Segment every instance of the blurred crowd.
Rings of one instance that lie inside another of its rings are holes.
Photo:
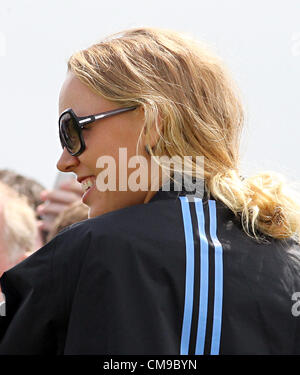
[[[59,233],[62,229],[74,223],[84,220],[88,218],[88,207],[84,205],[81,201],[82,190],[80,185],[73,176],[58,182],[53,190],[47,190],[38,182],[25,176],[19,174],[12,170],[5,169],[0,171],[0,275],[24,259],[43,246]]]

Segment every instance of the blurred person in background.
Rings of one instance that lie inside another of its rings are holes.
[[[42,199],[40,197],[41,192],[45,189],[43,185],[38,182],[34,179],[25,176],[18,173],[13,170],[7,169],[2,169],[0,172],[0,180],[15,190],[19,193],[27,197],[29,205],[35,210],[42,203]]]
[[[29,205],[36,211],[38,230],[36,246],[37,249],[43,246],[48,240],[49,231],[50,233],[53,228],[54,222],[59,214],[72,203],[78,201],[80,202],[82,191],[81,185],[73,178],[68,174],[69,178],[59,183],[52,189],[45,189],[45,187],[34,179],[27,177],[9,169],[0,170],[0,180],[8,185],[21,194],[27,197]]]
[[[43,185],[38,182],[34,179],[25,176],[18,173],[13,170],[7,169],[2,169],[0,172],[0,181],[1,181],[12,188],[19,194],[26,197],[28,203],[35,213],[36,219],[37,228],[36,241],[35,248],[36,250],[43,246],[46,242],[47,232],[43,230],[41,226],[42,222],[41,218],[36,211],[37,207],[42,203],[41,194],[45,189]]]
[[[0,276],[4,272],[23,260],[30,255],[36,250],[36,242],[37,230],[35,214],[33,209],[29,205],[26,197],[19,194],[9,186],[0,181]]]

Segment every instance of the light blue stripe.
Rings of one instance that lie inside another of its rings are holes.
[[[206,330],[207,318],[208,296],[208,287],[209,283],[208,274],[208,264],[209,260],[208,255],[208,243],[207,238],[205,232],[205,218],[203,208],[202,200],[198,198],[194,198],[198,224],[199,233],[200,241],[200,288],[199,307],[198,324],[197,333],[195,354],[200,355],[204,354],[204,350]]]
[[[216,202],[213,200],[209,200],[210,224],[210,235],[215,247],[215,291],[214,304],[213,327],[212,333],[211,352],[212,355],[218,355],[219,353],[221,333],[222,317],[223,288],[223,253],[222,246],[217,237],[217,225],[216,206]]]
[[[189,346],[191,326],[193,306],[194,278],[194,248],[193,231],[191,218],[188,198],[184,196],[183,197],[179,197],[181,201],[181,205],[183,217],[185,237],[186,247],[186,273],[185,296],[185,300],[183,322],[181,339],[180,354],[183,355],[187,355],[189,350]]]

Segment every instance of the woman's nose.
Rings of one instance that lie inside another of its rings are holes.
[[[62,153],[57,163],[57,169],[58,169],[63,172],[69,172],[73,171],[74,168],[78,166],[79,162],[79,161],[78,157],[74,156],[73,156],[68,152],[66,148],[64,148]]]

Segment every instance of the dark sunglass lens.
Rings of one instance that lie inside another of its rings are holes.
[[[75,121],[72,116],[68,113],[67,113],[62,116],[62,117],[60,121],[60,137],[62,145],[65,146],[70,153],[75,153],[79,151],[80,147],[80,140]]]

